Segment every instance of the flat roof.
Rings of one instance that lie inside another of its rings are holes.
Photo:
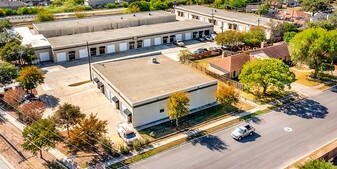
[[[156,55],[158,63],[157,64],[151,63],[151,56],[135,58],[124,60],[115,61],[93,64],[92,66],[112,85],[114,89],[118,91],[129,100],[132,104],[143,101],[171,94],[178,91],[186,90],[193,87],[200,87],[210,85],[216,85],[217,81],[212,79],[209,77],[193,70],[187,66],[174,61],[167,57],[162,55]]]
[[[22,41],[21,39],[23,45],[28,45],[28,44],[32,45],[33,48],[46,48],[46,47],[50,48],[50,43],[48,41],[44,36],[40,34],[36,35],[32,34],[32,33],[28,27],[15,27],[11,29],[13,30],[12,31],[17,33],[22,37]]]
[[[117,22],[123,18],[122,20],[125,21],[137,20],[141,18],[143,19],[156,17],[165,16],[170,16],[174,15],[174,14],[164,11],[159,10],[157,11],[151,11],[134,13],[126,14],[121,14],[105,16],[90,17],[86,18],[76,19],[62,20],[49,22],[39,23],[33,23],[35,27],[38,31],[49,30],[61,29],[65,29],[88,26],[98,25],[108,23]]]
[[[201,14],[211,17],[211,14],[212,10],[216,10],[216,12],[214,14],[215,19],[217,17],[222,19],[227,20],[234,22],[239,22],[258,26],[258,19],[260,20],[259,22],[260,26],[269,27],[267,24],[270,20],[272,18],[268,18],[253,14],[244,13],[240,12],[236,12],[220,9],[213,8],[197,5],[188,5],[184,6],[177,6],[176,9],[179,9]]]
[[[114,41],[126,39],[132,39],[135,37],[144,37],[154,35],[162,34],[172,32],[184,31],[185,30],[210,27],[214,26],[209,23],[192,20],[186,20],[184,21],[179,21],[164,23],[149,25],[145,25],[133,27],[117,29],[104,31],[92,32],[72,35],[68,35],[48,38],[48,40],[52,46],[53,50],[70,48],[72,47],[85,46],[87,41],[90,44],[94,44]]]

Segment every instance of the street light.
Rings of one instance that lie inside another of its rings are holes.
[[[213,24],[214,25],[215,25],[214,20],[214,16],[217,11],[215,9],[211,9],[211,21]]]
[[[92,82],[92,78],[91,67],[91,56],[89,48],[89,45],[87,41],[86,43],[88,56],[89,70],[90,75],[90,79]]]

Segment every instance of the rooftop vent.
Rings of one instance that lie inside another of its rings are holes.
[[[119,18],[122,19],[123,19],[123,17]]]
[[[134,17],[136,17],[136,14],[133,14]]]
[[[149,13],[150,16],[153,16],[151,15],[153,14]]]

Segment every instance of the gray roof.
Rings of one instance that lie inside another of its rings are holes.
[[[0,8],[4,8],[17,7],[27,6],[28,5],[24,3],[19,1],[13,1],[1,0],[0,3]]]
[[[55,50],[80,46],[85,46],[87,41],[89,44],[94,44],[101,43],[117,41],[119,40],[132,39],[135,37],[145,37],[149,36],[162,34],[167,33],[172,33],[180,31],[183,31],[191,29],[206,28],[212,28],[213,25],[209,23],[192,20],[187,20],[183,21],[178,21],[158,24],[148,25],[118,29],[103,31],[94,32],[63,36],[47,38],[53,49]]]
[[[137,103],[141,103],[152,100],[156,100],[159,97],[166,97],[175,92],[180,91],[186,91],[200,87],[216,85],[217,81],[200,73],[165,56],[161,55],[156,56],[158,62],[156,65],[150,61],[152,56],[135,58],[125,60],[115,61],[93,64],[93,67],[112,85],[114,89],[121,94],[135,106]]]
[[[258,25],[258,18],[260,21],[260,26],[269,27],[267,24],[270,20],[270,18],[263,17],[258,15],[245,13],[240,12],[236,12],[220,9],[206,7],[198,5],[189,5],[185,6],[177,6],[176,9],[179,9],[187,11],[204,15],[211,17],[211,12],[212,10],[216,10],[216,12],[214,14],[214,18],[218,18],[229,21],[253,25]]]
[[[35,28],[39,31],[48,30],[66,29],[70,29],[78,27],[86,27],[96,25],[100,25],[106,23],[116,22],[121,19],[122,16],[123,20],[124,21],[133,20],[137,20],[141,18],[145,18],[143,19],[150,18],[164,16],[171,16],[175,14],[163,11],[152,11],[150,12],[141,12],[133,14],[122,14],[105,16],[91,17],[78,19],[62,20],[50,22],[38,23],[34,23]],[[151,13],[151,15],[148,14]]]

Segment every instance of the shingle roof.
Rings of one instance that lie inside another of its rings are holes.
[[[226,57],[213,60],[210,62],[208,63],[213,67],[219,69],[221,69],[227,72],[233,72],[231,71],[241,70],[243,66],[246,62],[250,61],[254,58],[246,54],[242,53],[240,54],[238,54]]]
[[[282,44],[280,45],[272,46],[260,49],[263,52],[268,56],[271,58],[275,58],[279,59],[281,58],[290,56],[288,48],[288,44]]]

